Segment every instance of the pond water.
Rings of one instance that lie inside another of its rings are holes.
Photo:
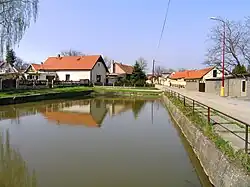
[[[189,146],[176,127],[171,120],[171,118],[159,99],[154,100],[148,99],[143,100],[114,98],[94,98],[90,99],[61,100],[32,103],[0,107],[0,130],[9,129],[10,139],[11,146],[18,150],[26,162],[30,170],[35,170],[39,187],[109,187],[113,186],[126,187],[187,187],[210,186],[208,181]]]

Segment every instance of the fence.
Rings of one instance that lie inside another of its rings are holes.
[[[167,89],[166,92],[170,97],[174,97],[181,101],[184,107],[188,107],[193,114],[196,112],[207,121],[207,123],[213,126],[218,124],[221,128],[226,130],[226,132],[230,133],[241,140],[244,141],[244,147],[245,153],[249,153],[249,147],[250,143],[249,141],[250,125],[242,121],[235,118],[215,109],[210,107],[195,100],[172,90]],[[225,126],[227,125],[236,125],[241,128],[244,128],[244,136],[242,137],[239,132],[235,132],[227,127]]]

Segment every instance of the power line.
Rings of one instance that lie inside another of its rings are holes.
[[[164,20],[163,25],[161,32],[160,38],[158,43],[157,50],[159,49],[163,35],[164,32],[167,19],[170,5],[171,0],[168,1],[168,2],[166,11]],[[155,70],[154,65],[155,67],[155,59],[153,59],[152,75],[154,76]]]
[[[161,32],[161,33],[159,41],[157,48],[158,50],[160,46],[160,45],[163,35],[164,32],[167,19],[169,10],[171,0],[169,0],[168,3],[165,16],[162,29]]]

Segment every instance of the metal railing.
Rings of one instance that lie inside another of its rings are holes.
[[[193,110],[189,110],[193,113],[197,112],[206,120],[208,124],[214,125],[218,125],[224,129],[228,132],[232,133],[235,136],[240,139],[245,143],[244,147],[245,153],[249,154],[250,152],[249,147],[250,143],[249,141],[250,125],[242,121],[222,112],[204,104],[191,98],[179,93],[172,90],[166,89],[165,92],[167,92],[170,96],[174,96],[175,97],[180,101],[182,101],[184,107],[188,107],[192,109]],[[244,137],[240,136],[239,134],[243,132],[239,131],[241,132],[236,132],[232,130],[225,126],[228,125],[236,125],[242,129],[244,128]],[[213,119],[213,117],[215,117],[218,119]],[[238,147],[241,149],[243,148]]]

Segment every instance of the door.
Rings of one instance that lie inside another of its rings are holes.
[[[199,92],[205,92],[205,83],[199,83]]]
[[[247,81],[246,80],[242,80],[241,83],[241,96],[245,97],[246,95],[247,97]]]

